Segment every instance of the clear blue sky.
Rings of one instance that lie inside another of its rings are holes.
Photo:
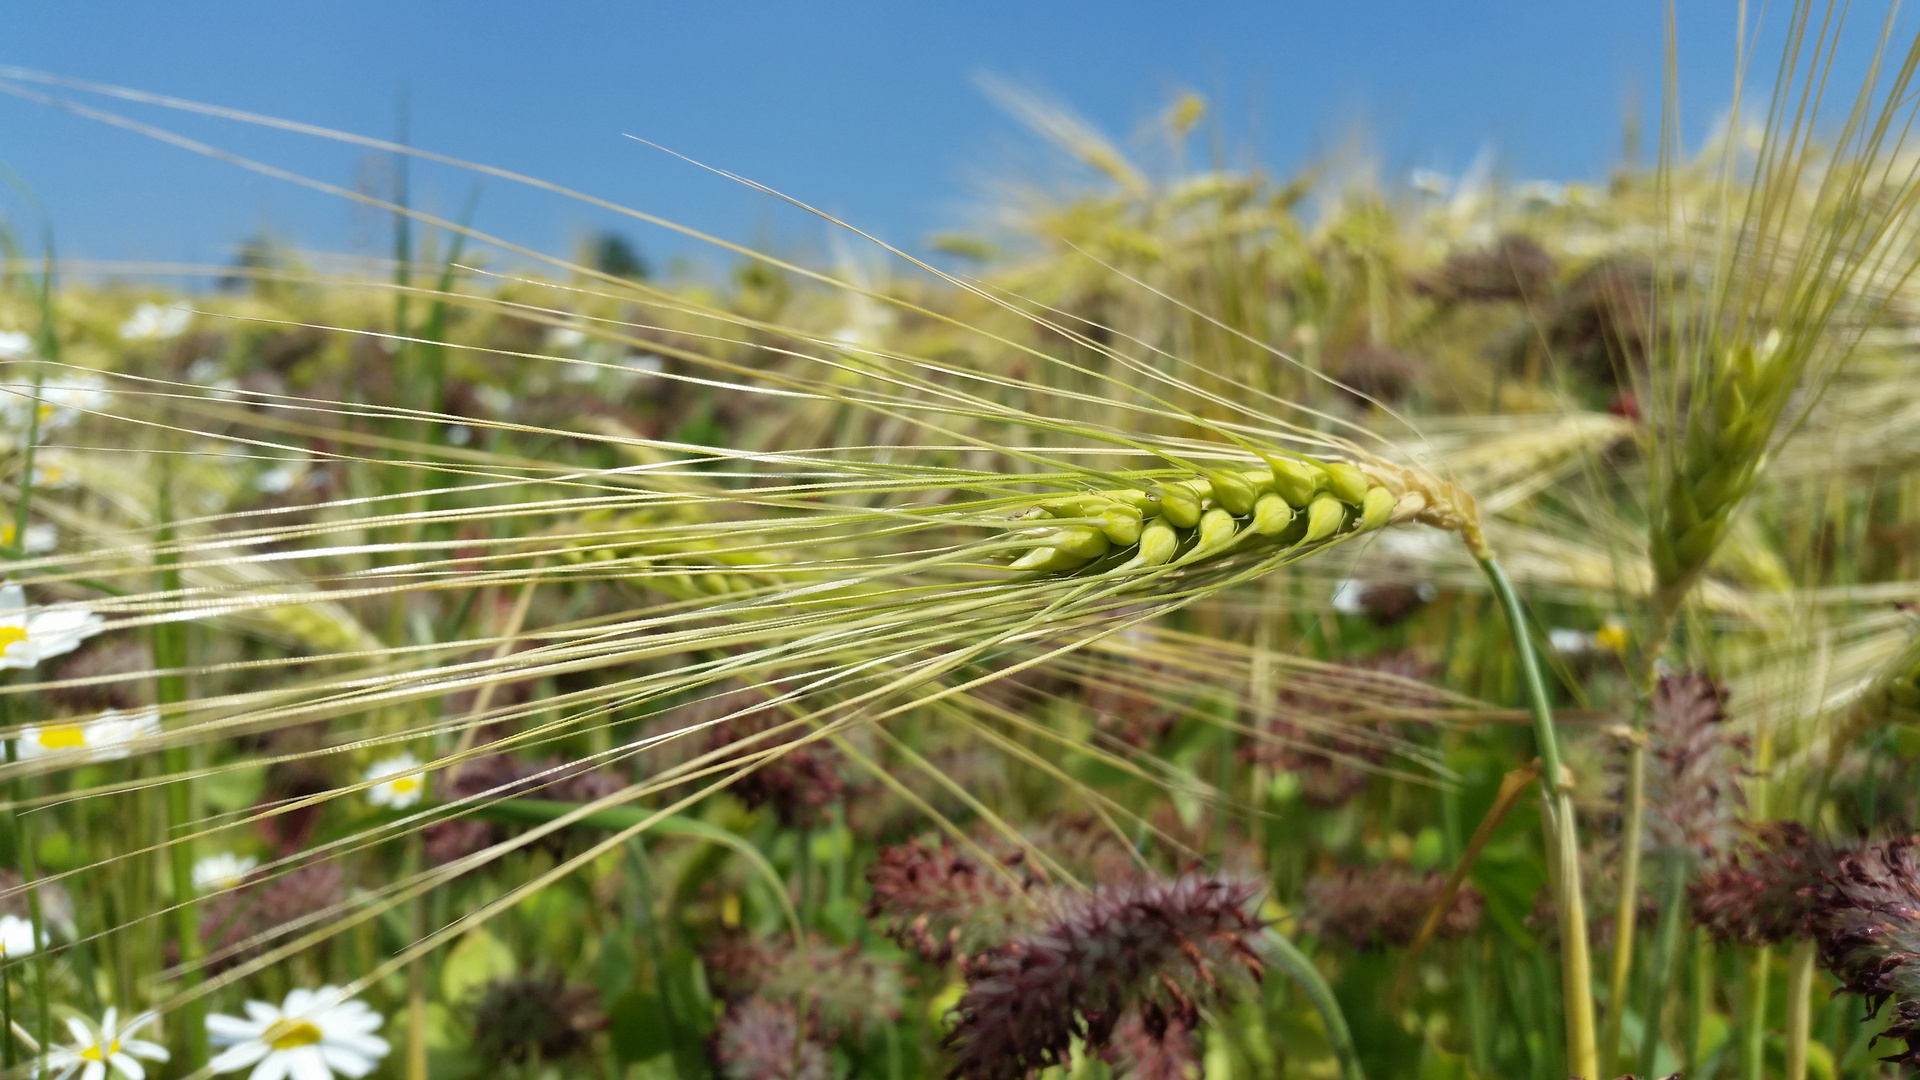
[[[1255,3],[944,3],[763,2],[657,3],[396,0],[12,4],[0,40],[0,61],[383,136],[393,135],[403,86],[416,145],[532,173],[738,239],[792,242],[806,231],[767,201],[622,137],[638,134],[815,202],[911,249],[964,219],[981,175],[1022,160],[1020,129],[980,93],[974,77],[987,72],[1045,91],[1122,136],[1184,87],[1207,95],[1228,148],[1285,172],[1363,127],[1390,173],[1422,166],[1457,173],[1490,145],[1512,178],[1595,179],[1618,161],[1626,104],[1658,102],[1664,13],[1662,1],[1365,0]],[[310,249],[366,251],[383,242],[380,223],[335,202],[34,104],[0,96],[0,160],[39,196],[63,254],[98,258],[221,261],[240,238],[266,227]],[[1680,27],[1686,121],[1698,132],[1728,104],[1733,70],[1734,0],[1687,0]],[[369,164],[354,150],[151,111],[135,114],[332,182],[350,185]],[[491,183],[480,196],[477,226],[556,251],[600,219],[577,208]],[[420,202],[456,214],[471,182],[445,174],[420,175]],[[6,192],[0,206],[24,235],[40,233],[28,204]],[[638,229],[633,236],[656,259],[675,245]]]

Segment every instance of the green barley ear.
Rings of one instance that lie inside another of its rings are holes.
[[[1119,478],[1138,482],[1138,489],[1043,496],[1013,510],[1010,523],[1035,545],[1011,560],[1010,569],[1047,574],[1126,573],[1159,566],[1194,567],[1227,555],[1265,550],[1290,560],[1344,539],[1410,521],[1460,533],[1477,557],[1485,554],[1472,499],[1457,488],[1417,469],[1266,454],[1271,471],[1208,470],[1204,475],[1172,481],[1136,474]],[[1074,521],[1041,533],[1031,533],[1036,514]],[[1132,493],[1150,488],[1158,492],[1157,502]]]
[[[1798,382],[1799,368],[1781,356],[1781,334],[1773,330],[1758,346],[1749,341],[1727,346],[1709,372],[1705,385],[1696,389],[1677,457],[1668,472],[1661,498],[1656,502],[1649,544],[1657,582],[1662,595],[1685,590],[1706,566],[1728,529],[1738,505],[1752,487],[1763,466],[1768,446],[1788,394]]]
[[[1737,108],[1712,159],[1697,169],[1719,192],[1706,228],[1686,209],[1677,124],[1666,120],[1659,183],[1667,204],[1652,322],[1659,337],[1642,394],[1654,435],[1649,548],[1657,588],[1648,648],[1656,655],[1687,592],[1703,573],[1737,510],[1766,468],[1769,445],[1802,422],[1839,370],[1920,268],[1911,244],[1920,187],[1907,139],[1916,115],[1915,76],[1920,70],[1920,42],[1895,51],[1890,20],[1881,29],[1871,70],[1834,131],[1823,120],[1841,22],[1814,5],[1796,5],[1789,21],[1808,46],[1791,49],[1773,89],[1758,149],[1748,149]]]

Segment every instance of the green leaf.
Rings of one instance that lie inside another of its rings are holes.
[[[621,1062],[636,1063],[670,1052],[672,1048],[671,1026],[659,997],[652,992],[635,989],[612,999],[607,1009],[608,1033],[614,1054]]]

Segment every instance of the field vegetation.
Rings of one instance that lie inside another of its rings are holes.
[[[1211,122],[1201,98],[1181,95],[1130,145],[1030,97],[1011,104],[1085,179],[1006,188],[988,226],[940,238],[934,266],[819,216],[856,257],[811,259],[707,238],[727,274],[651,273],[627,236],[670,224],[525,177],[365,137],[9,69],[0,90],[357,202],[392,220],[393,259],[350,265],[258,240],[228,266],[82,277],[16,227],[0,299],[0,782],[0,999],[6,1076],[716,1078],[1244,1078],[1885,1077],[1920,1063],[1920,858],[1915,849],[1920,707],[1920,149],[1909,140],[1920,46],[1803,4],[1720,128],[1689,143],[1669,115],[1649,155],[1594,183],[1504,182],[1487,170],[1393,181],[1330,163],[1291,177],[1196,162]],[[566,257],[524,249],[386,191],[344,190],[130,118],[134,105],[276,129],[574,198],[629,221]],[[1862,87],[1832,85],[1834,57],[1873,59]]]

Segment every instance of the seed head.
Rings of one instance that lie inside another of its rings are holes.
[[[782,825],[789,828],[807,828],[819,823],[823,810],[844,795],[846,784],[837,767],[835,753],[817,743],[808,743],[788,750],[761,763],[757,768],[734,782],[729,789],[750,808],[769,806]],[[773,718],[764,712],[716,725],[709,739],[709,749],[722,749],[767,729]],[[788,736],[754,740],[749,745],[755,752],[792,741],[798,736]]]
[[[1434,873],[1420,874],[1400,864],[1387,863],[1364,869],[1348,868],[1333,875],[1311,879],[1304,888],[1303,903],[1306,926],[1318,935],[1338,937],[1357,949],[1378,945],[1405,946],[1412,943],[1445,889],[1445,875]],[[1478,929],[1484,910],[1484,899],[1471,884],[1464,884],[1454,897],[1436,931],[1442,937],[1468,936]]]
[[[1023,916],[1031,915],[1031,903],[1004,875],[959,854],[945,841],[932,848],[917,839],[884,849],[867,873],[872,890],[867,915],[880,923],[883,933],[930,963],[943,964],[957,957],[963,964],[968,956],[990,942],[1002,941]]]
[[[955,1008],[957,1021],[946,1042],[955,1055],[949,1075],[966,1080],[1022,1080],[1035,1070],[1065,1063],[1076,1036],[1096,1053],[1107,1045],[1123,1016],[1135,1010],[1146,1032],[1161,1039],[1176,1021],[1190,1028],[1197,1023],[1199,1006],[1224,992],[1223,983],[1259,976],[1262,969],[1252,946],[1263,925],[1252,909],[1261,888],[1251,882],[1193,876],[1172,880],[1133,882],[1099,889],[1091,896],[1071,901],[1047,924],[969,960],[963,972],[968,987]]]
[[[809,1031],[830,1038],[845,1030],[871,1031],[899,1019],[903,990],[897,964],[865,954],[856,943],[840,948],[813,940],[797,951],[789,944],[773,944],[738,937],[720,939],[703,953],[710,986],[717,998],[736,1002],[758,997],[773,1001],[800,1002],[806,1007]]]
[[[1747,775],[1747,741],[1728,728],[1725,690],[1702,672],[1684,672],[1662,676],[1652,696],[1647,732],[1649,756],[1645,804],[1649,807],[1647,842],[1654,848],[1687,851],[1707,861],[1730,848],[1738,837],[1744,799],[1737,782]]]
[[[535,1058],[548,1063],[569,1058],[590,1048],[593,1035],[606,1025],[596,991],[589,987],[568,985],[558,973],[525,975],[493,980],[476,990],[463,1007],[473,1031],[473,1049],[483,1061],[526,1061]]]
[[[1157,1036],[1149,1031],[1138,1012],[1130,1010],[1116,1026],[1107,1046],[1100,1053],[1101,1058],[1114,1068],[1116,1075],[1133,1080],[1184,1080],[1200,1074],[1200,1059],[1191,1028],[1179,1020],[1170,1018],[1164,1031]]]
[[[813,1037],[811,1023],[796,1056],[795,1043],[798,1030],[793,1003],[754,997],[730,1005],[718,1025],[711,1045],[717,1072],[725,1080],[829,1080],[832,1074],[825,1048]]]
[[[1837,869],[1840,852],[1831,845],[1815,839],[1803,825],[1791,822],[1771,822],[1757,825],[1737,849],[1697,874],[1689,888],[1694,918],[1718,940],[1756,944],[1776,944],[1805,935],[1816,895],[1826,876]]]
[[[1920,1066],[1920,859],[1915,856],[1920,837],[1910,837],[1870,846],[1839,856],[1837,869],[1827,875],[1816,896],[1809,919],[1824,965],[1841,982],[1843,990],[1866,997],[1872,1016],[1891,1000],[1893,1006],[1888,1026],[1879,1038],[1906,1040],[1907,1051],[1884,1060]]]

